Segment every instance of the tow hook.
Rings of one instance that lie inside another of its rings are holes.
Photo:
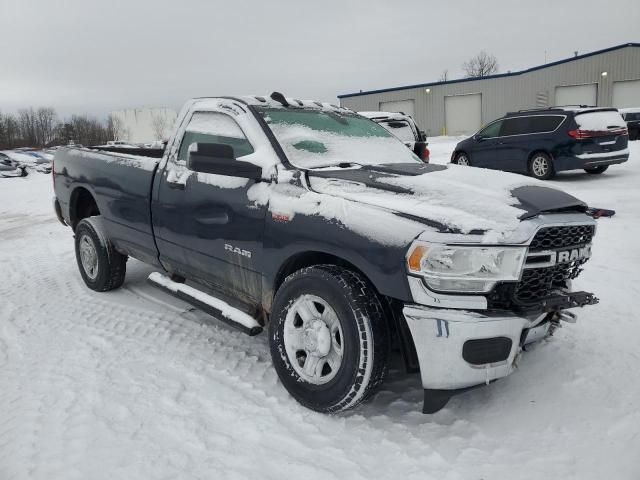
[[[565,311],[561,311],[563,312],[558,312],[558,320],[573,324],[577,322],[577,316],[571,312]]]
[[[550,328],[547,336],[552,336],[557,328],[562,328],[561,322],[571,323],[573,324],[577,322],[577,316],[569,311],[559,311],[554,313],[550,321]]]

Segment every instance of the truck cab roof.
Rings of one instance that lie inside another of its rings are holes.
[[[274,92],[270,95],[255,95],[233,96],[211,97],[199,97],[192,100],[192,104],[205,104],[211,101],[219,102],[221,100],[235,101],[247,105],[262,107],[279,108],[305,109],[322,110],[329,110],[356,113],[349,109],[326,102],[321,102],[313,100],[303,100],[287,97],[277,92]]]

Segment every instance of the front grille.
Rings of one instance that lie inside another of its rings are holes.
[[[517,284],[514,295],[518,303],[527,304],[533,303],[550,295],[553,290],[567,288],[567,281],[576,278],[582,270],[581,266],[587,259],[583,259],[574,262],[543,268],[526,269],[523,274],[522,280]]]
[[[573,226],[559,226],[542,228],[538,231],[531,244],[529,250],[532,252],[544,250],[552,250],[584,245],[590,243],[595,233],[595,226],[591,225],[577,225]]]
[[[570,262],[557,264],[552,266],[536,268],[525,268],[521,281],[516,284],[513,293],[513,300],[518,304],[532,304],[551,295],[554,290],[568,288],[568,281],[575,279],[582,270],[582,265],[588,260],[584,258]],[[543,228],[538,231],[529,248],[529,253],[535,253],[543,251],[553,251],[579,248],[591,243],[595,230],[594,225],[575,225],[573,226],[560,226]]]

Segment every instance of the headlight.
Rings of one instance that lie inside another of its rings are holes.
[[[526,247],[498,246],[473,246],[432,244],[424,242],[415,242],[411,247],[407,256],[407,265],[409,272],[423,277],[427,285],[433,290],[451,292],[481,293],[490,291],[497,281],[518,281],[521,273],[525,258]]]

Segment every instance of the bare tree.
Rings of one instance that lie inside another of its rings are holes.
[[[39,146],[48,146],[54,139],[55,127],[57,123],[57,116],[55,110],[49,107],[41,107],[36,112],[36,120],[37,136],[39,140]]]
[[[18,121],[21,135],[21,139],[24,143],[24,146],[36,146],[40,143],[40,139],[38,138],[37,125],[37,117],[34,108],[29,108],[27,109],[22,109],[18,111]]]
[[[448,79],[448,70],[444,70],[441,74],[438,80],[440,82],[446,82]]]
[[[125,139],[125,130],[122,119],[118,116],[111,114],[107,119],[107,129],[108,135],[111,140],[121,140]],[[127,138],[128,141],[128,135]]]
[[[154,134],[156,140],[164,140],[166,135],[166,131],[168,127],[168,123],[167,118],[163,111],[152,114],[152,127]]]
[[[463,63],[462,67],[466,74],[466,77],[482,77],[490,75],[498,71],[498,64],[495,56],[486,52],[483,50],[466,62]]]

